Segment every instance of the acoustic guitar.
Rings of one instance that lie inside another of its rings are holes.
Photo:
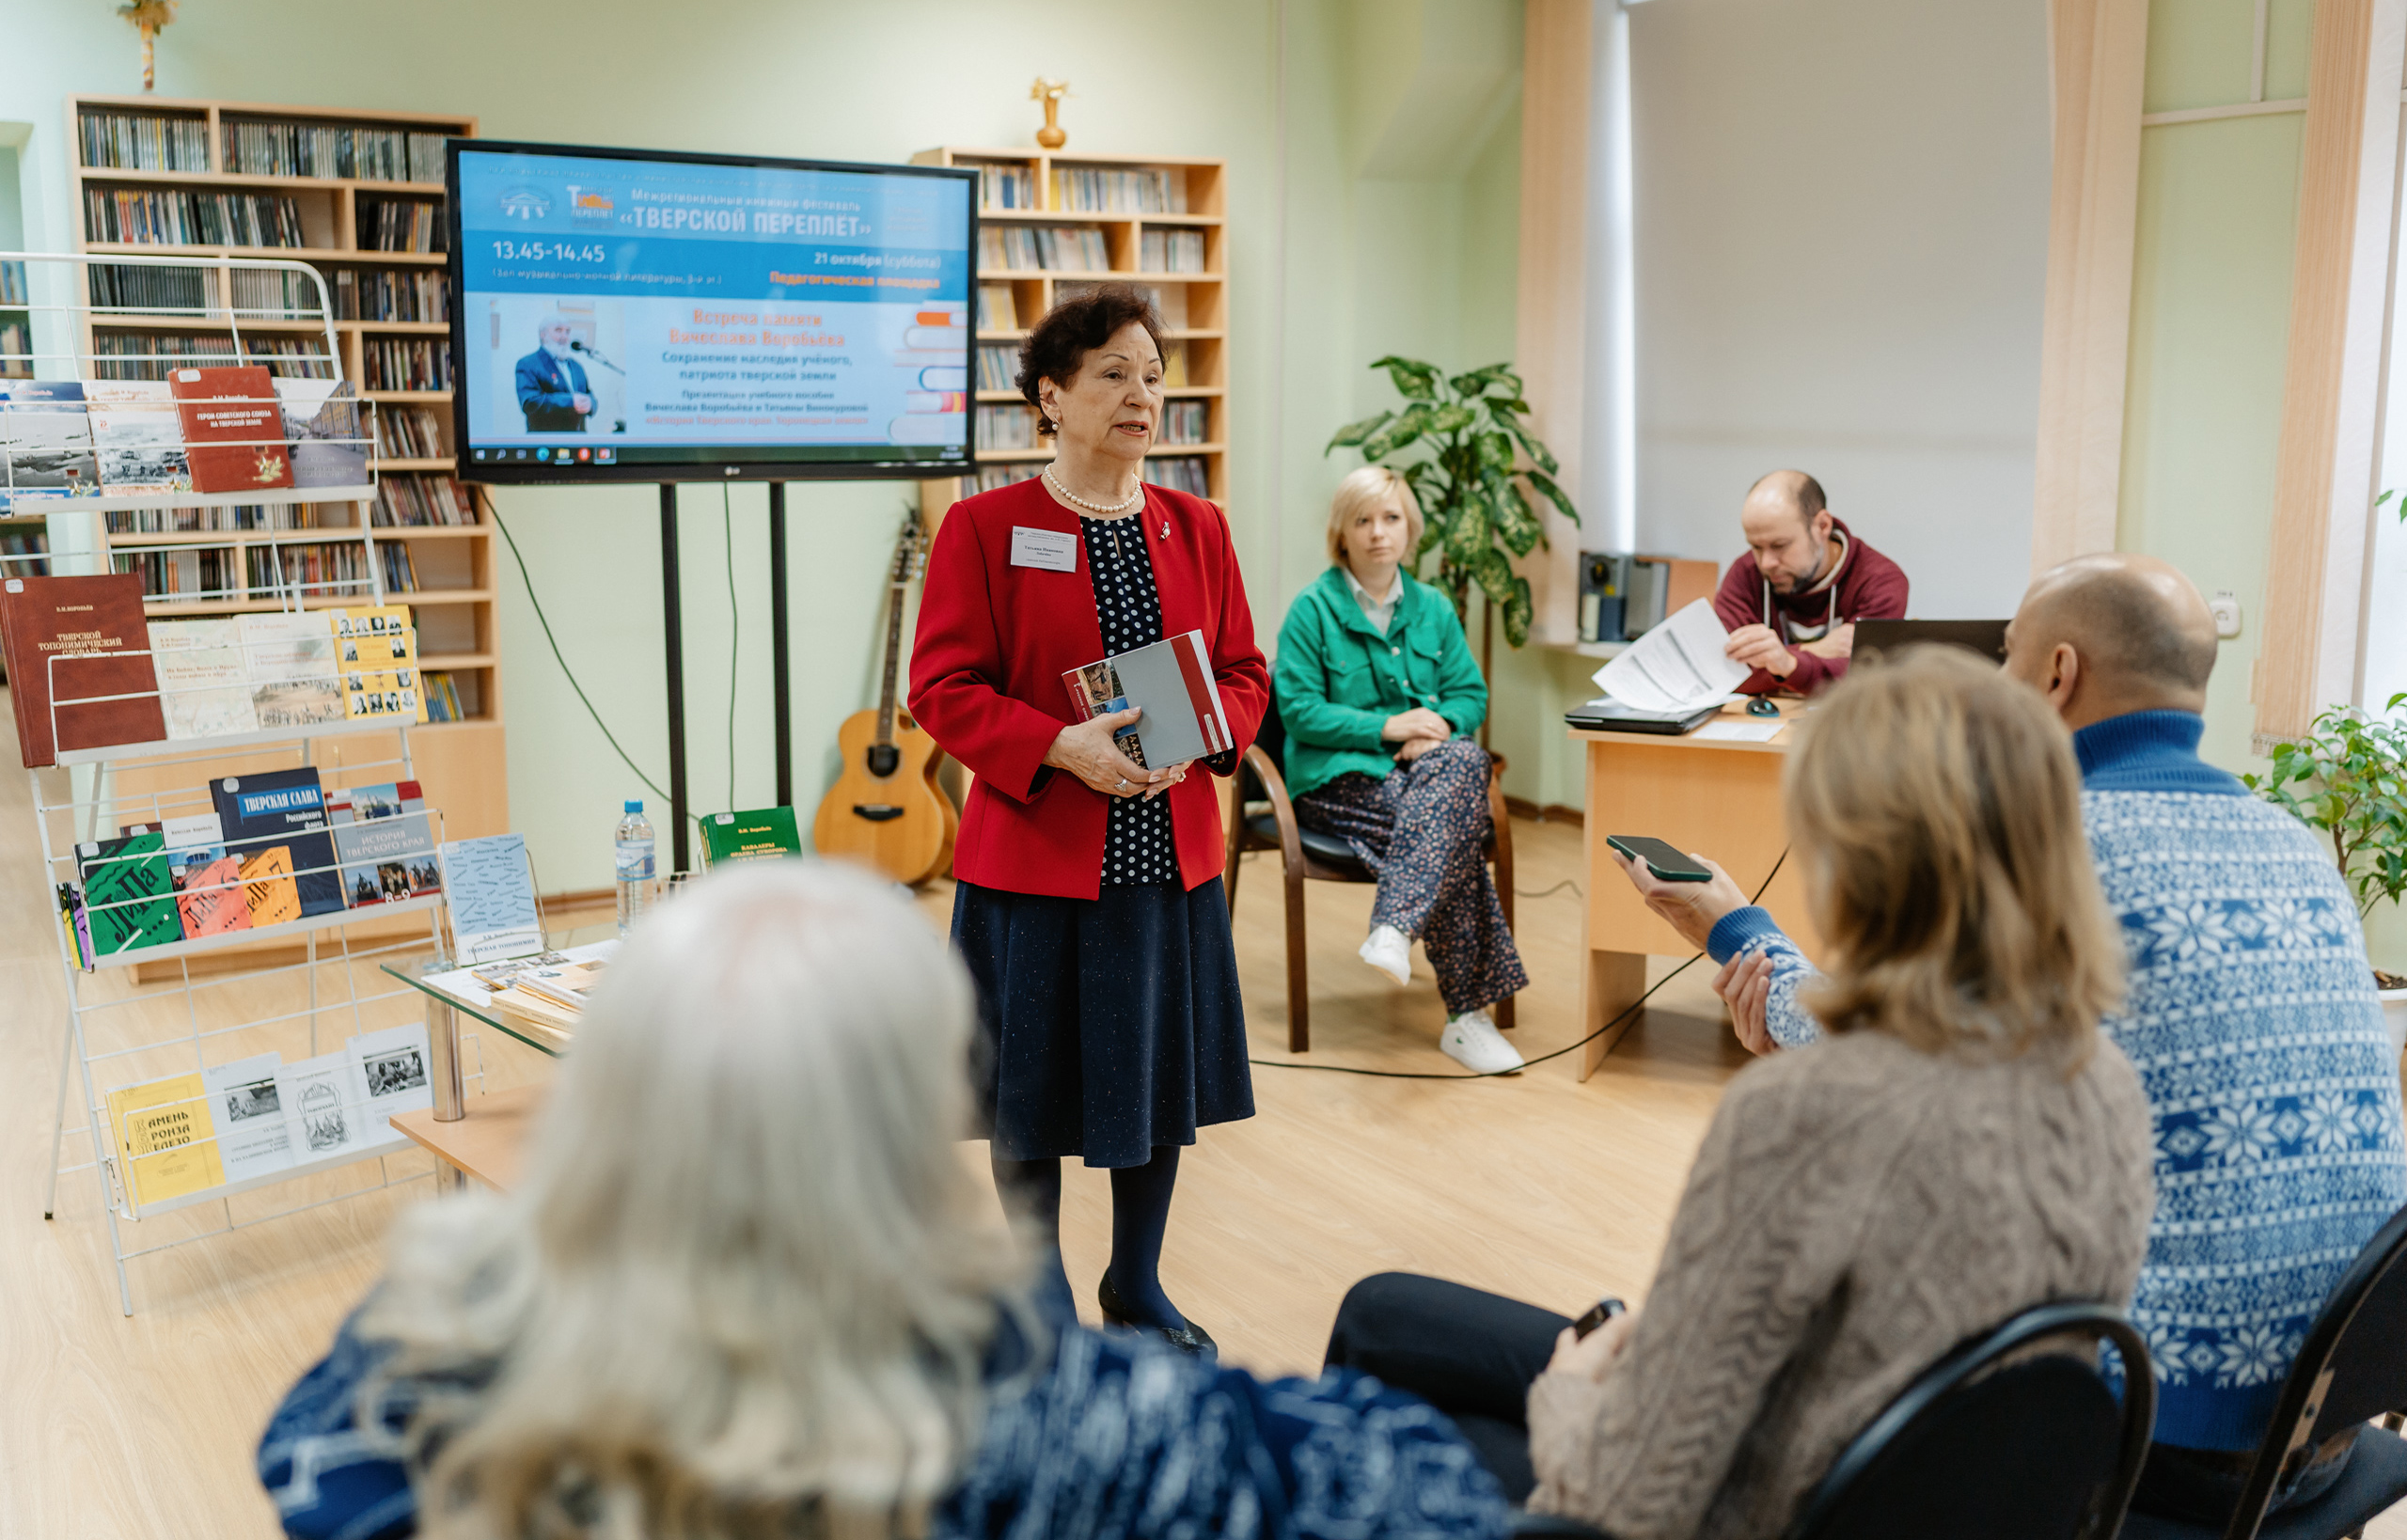
[[[866,864],[906,885],[917,885],[948,867],[958,828],[958,810],[936,781],[945,753],[897,704],[899,652],[906,588],[924,564],[923,526],[915,510],[902,531],[891,568],[882,688],[878,707],[852,714],[838,731],[842,771],[818,809],[813,827],[813,842],[820,855]]]

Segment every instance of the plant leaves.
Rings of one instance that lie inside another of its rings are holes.
[[[1572,501],[1549,473],[1536,470],[1527,470],[1521,473],[1524,479],[1534,486],[1554,505],[1576,527],[1580,522],[1580,515]]]
[[[1324,451],[1325,455],[1341,447],[1360,445],[1395,416],[1392,412],[1383,411],[1373,416],[1344,426],[1333,434]]]
[[[1549,448],[1527,429],[1526,425],[1513,417],[1501,417],[1500,421],[1504,429],[1519,446],[1523,452],[1535,466],[1550,477],[1559,473],[1559,464]]]
[[[1487,431],[1477,434],[1474,439],[1479,460],[1483,467],[1499,472],[1510,472],[1514,457],[1513,441],[1504,432]]]
[[[1377,360],[1369,367],[1387,369],[1400,394],[1412,401],[1429,403],[1437,399],[1437,385],[1442,374],[1434,365],[1391,354]]]
[[[1508,644],[1517,649],[1525,646],[1529,639],[1534,612],[1531,587],[1527,579],[1517,576],[1513,579],[1512,591],[1504,603],[1502,614]]]
[[[1428,430],[1432,411],[1427,405],[1414,404],[1363,442],[1361,448],[1365,460],[1375,463],[1417,440]]]
[[[1464,500],[1455,511],[1445,532],[1443,549],[1448,566],[1469,569],[1485,554],[1496,554],[1490,541],[1490,524],[1483,501]]]
[[[1439,407],[1430,417],[1428,432],[1439,433],[1455,433],[1471,426],[1476,419],[1476,415],[1470,406],[1457,402]]]
[[[1522,384],[1508,363],[1496,363],[1454,376],[1447,382],[1454,391],[1464,397],[1477,397],[1499,384],[1508,386],[1512,395],[1517,397],[1521,393]]]
[[[1526,557],[1545,537],[1541,522],[1518,485],[1508,481],[1505,486],[1506,495],[1498,506],[1498,527],[1506,546],[1516,558]]]
[[[1515,577],[1508,561],[1501,551],[1491,546],[1481,551],[1473,561],[1468,564],[1471,577],[1491,604],[1501,606],[1507,603],[1512,593]]]

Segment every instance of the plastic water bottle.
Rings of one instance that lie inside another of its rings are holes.
[[[653,828],[643,815],[643,803],[638,799],[627,799],[623,805],[624,815],[615,833],[615,860],[619,935],[623,939],[653,906],[658,894]]]

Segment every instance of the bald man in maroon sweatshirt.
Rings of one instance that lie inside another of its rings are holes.
[[[1738,691],[1758,696],[1784,690],[1810,696],[1847,673],[1856,620],[1905,618],[1909,581],[1898,566],[1855,536],[1827,510],[1823,490],[1814,478],[1795,470],[1769,473],[1751,488],[1740,516],[1750,553],[1733,563],[1713,599],[1715,612],[1729,633],[1725,653],[1753,670]]]

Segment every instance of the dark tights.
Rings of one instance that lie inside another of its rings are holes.
[[[1156,1146],[1148,1165],[1112,1170],[1110,1176],[1113,1199],[1112,1250],[1108,1273],[1121,1303],[1139,1324],[1177,1329],[1188,1324],[1160,1286],[1158,1267],[1181,1152],[1179,1145]],[[1037,1228],[1043,1241],[1051,1246],[1050,1275],[1040,1278],[1040,1292],[1056,1293],[1059,1305],[1075,1301],[1061,1258],[1059,1234],[1062,1182],[1060,1159],[1013,1160],[996,1156],[991,1160],[997,1186],[1008,1209]]]

